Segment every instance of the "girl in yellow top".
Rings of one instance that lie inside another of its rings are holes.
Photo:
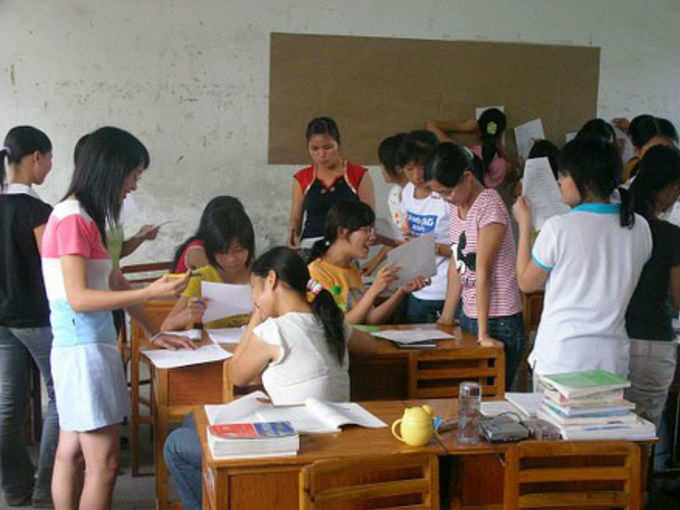
[[[373,224],[376,216],[370,206],[361,202],[340,201],[330,208],[326,218],[324,238],[315,243],[310,256],[309,270],[312,278],[318,282],[333,295],[339,307],[343,310],[347,321],[354,324],[379,324],[388,322],[393,312],[406,295],[413,291],[422,289],[427,283],[425,278],[418,277],[399,288],[385,301],[376,306],[376,299],[393,281],[397,280],[400,268],[386,265],[379,269],[372,284],[368,289],[364,287],[357,261],[367,257],[370,246],[375,239]]]
[[[255,251],[254,232],[252,224],[242,205],[237,199],[233,199],[233,204],[214,208],[210,211],[205,223],[204,238],[204,251],[209,264],[193,271],[189,284],[161,326],[164,331],[185,329],[195,323],[200,323],[206,306],[201,299],[201,281],[236,284],[249,284],[250,267]],[[247,323],[247,317],[237,316],[214,321],[204,325],[209,328],[218,328],[238,326]]]

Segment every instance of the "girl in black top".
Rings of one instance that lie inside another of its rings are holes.
[[[659,145],[650,148],[641,159],[637,176],[631,185],[630,190],[636,211],[648,220],[653,240],[652,255],[644,267],[626,313],[626,328],[631,341],[630,376],[632,386],[627,392],[627,398],[635,403],[637,413],[659,426],[669,387],[675,372],[676,349],[671,316],[668,311],[667,302],[668,294],[677,308],[680,304],[680,228],[657,217],[672,207],[680,195],[680,152],[674,147]]]
[[[37,197],[32,185],[42,183],[51,169],[52,159],[52,148],[50,140],[42,131],[30,126],[19,126],[9,130],[0,153],[0,182],[2,189],[0,196],[0,265],[3,269],[0,275],[0,476],[6,501],[12,506],[31,503],[42,506],[51,502],[50,487],[58,434],[58,421],[50,368],[51,335],[48,304],[43,283],[40,254],[43,231],[52,208]],[[48,395],[48,406],[43,427],[36,477],[24,442],[23,427],[26,417],[31,360],[35,361],[44,379]]]

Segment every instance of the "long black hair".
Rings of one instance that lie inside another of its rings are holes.
[[[38,152],[43,155],[52,151],[52,145],[50,140],[44,132],[32,126],[17,126],[10,129],[5,138],[3,146],[0,149],[0,190],[4,189],[6,176],[5,161],[5,157],[10,165],[17,164],[26,156]]]
[[[659,145],[650,148],[641,159],[637,176],[630,186],[630,192],[633,199],[635,212],[648,219],[654,218],[656,208],[656,194],[671,184],[680,182],[680,151],[675,147]]]
[[[481,166],[484,176],[489,172],[489,167],[497,153],[500,157],[498,147],[500,144],[502,135],[506,128],[507,122],[505,114],[500,109],[494,108],[490,108],[483,111],[478,120],[478,125],[482,147]]]
[[[372,226],[375,221],[375,214],[372,208],[363,202],[343,200],[333,205],[327,213],[324,230],[324,237],[316,242],[312,248],[309,259],[309,263],[325,254],[329,247],[336,241],[339,228],[345,228],[351,233],[363,227]]]
[[[139,140],[127,131],[114,127],[102,127],[88,135],[78,153],[77,161],[68,190],[64,195],[64,199],[72,195],[76,197],[87,213],[95,222],[104,242],[106,238],[105,228],[107,223],[112,225],[118,222],[122,201],[122,192],[125,179],[138,168],[146,169],[150,162],[150,157],[147,149]]]
[[[239,199],[231,196],[223,195],[211,199],[203,210],[196,233],[183,242],[176,250],[172,267],[176,267],[182,254],[189,243],[198,240],[203,241],[207,259],[212,266],[220,267],[215,255],[228,251],[234,241],[238,243],[248,251],[247,267],[252,262],[255,252],[255,238],[252,223]]]
[[[558,178],[558,158],[559,150],[557,146],[547,139],[542,139],[534,142],[528,156],[530,159],[535,158],[546,157],[548,160],[555,179],[556,181]]]
[[[479,181],[483,183],[483,177],[479,163],[479,159],[475,160],[474,154],[468,148],[449,142],[439,143],[432,153],[426,163],[424,170],[424,181],[435,180],[444,186],[451,188],[455,187],[460,181],[465,171],[471,172]]]
[[[622,167],[622,161],[615,145],[601,139],[582,137],[578,137],[565,145],[560,152],[558,159],[558,174],[563,175],[568,175],[572,178],[578,189],[583,200],[588,193],[598,198],[608,200],[620,182]],[[628,190],[618,187],[621,198],[620,223],[622,227],[632,228],[634,224],[634,217],[633,202]]]
[[[297,252],[286,247],[275,247],[258,257],[253,264],[251,273],[261,278],[266,278],[270,271],[274,271],[280,281],[306,299],[308,283],[310,279],[310,274],[307,266]],[[322,324],[329,349],[336,357],[339,363],[343,362],[346,348],[344,324],[344,314],[337,305],[331,294],[326,290],[322,288],[314,298],[311,304],[313,314]]]

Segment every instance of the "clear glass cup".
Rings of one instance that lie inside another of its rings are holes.
[[[457,442],[463,444],[473,444],[478,443],[480,439],[479,432],[479,426],[481,413],[480,409],[481,405],[482,390],[479,384],[475,382],[466,381],[461,383],[459,387],[458,408],[459,416],[457,434]]]

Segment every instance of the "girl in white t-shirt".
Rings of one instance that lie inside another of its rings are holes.
[[[512,209],[519,226],[519,246],[517,260],[517,276],[521,291],[532,292],[541,288],[546,281],[544,306],[534,347],[529,359],[535,375],[601,369],[627,376],[629,363],[629,340],[625,328],[625,312],[644,265],[651,255],[652,240],[647,220],[633,212],[627,190],[620,189],[621,203],[610,203],[609,198],[619,182],[622,163],[615,145],[599,140],[576,139],[564,146],[559,156],[559,182],[562,201],[572,208],[569,213],[548,219],[544,224],[532,248],[530,238],[532,222],[529,201],[521,196]]]
[[[349,383],[347,343],[352,340],[352,331],[330,292],[311,279],[307,266],[296,252],[288,248],[278,247],[270,250],[258,258],[252,266],[251,281],[254,309],[250,322],[230,362],[232,382],[237,385],[246,385],[261,374],[264,388],[276,404],[288,404],[299,403],[310,397],[336,401],[347,401],[349,397]]]
[[[310,397],[334,401],[348,401],[350,397],[350,384],[348,370],[348,346],[354,352],[371,352],[374,343],[369,334],[351,329],[330,293],[310,277],[309,271],[303,260],[294,250],[284,247],[277,247],[266,252],[253,263],[251,281],[255,309],[247,329],[230,361],[231,379],[237,385],[246,385],[261,375],[264,387],[275,405],[299,403]],[[202,508],[201,475],[201,447],[191,414],[183,426],[173,431],[166,440],[164,448],[165,461],[181,497],[185,510],[196,510]]]

